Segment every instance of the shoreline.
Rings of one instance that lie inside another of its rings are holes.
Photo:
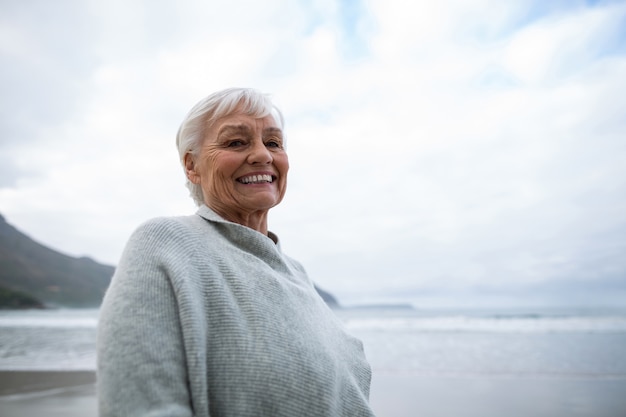
[[[91,385],[95,385],[96,379],[96,375],[95,371],[83,370],[77,370],[61,371],[53,370],[49,371],[43,370],[0,370],[0,397],[12,395],[38,392],[42,391],[55,390]]]
[[[52,371],[26,370],[22,371],[8,370],[1,370],[0,375],[0,408],[2,417],[44,416],[49,417],[98,417],[98,410],[96,392],[96,371]]]
[[[546,378],[528,375],[523,377],[488,375],[433,375],[379,371],[375,370],[372,381],[370,403],[376,415],[387,417],[411,417],[418,415],[429,417],[446,417],[452,415],[463,415],[467,417],[479,417],[505,415],[516,417],[525,417],[529,415],[575,415],[583,417],[612,417],[626,413],[626,398],[622,395],[626,387],[626,375],[605,378],[557,376]],[[96,375],[95,371],[0,370],[0,408],[3,417],[13,417],[45,415],[49,417],[97,417]]]

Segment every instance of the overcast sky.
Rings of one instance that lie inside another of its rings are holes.
[[[270,228],[281,237],[284,251],[304,263],[314,281],[346,303],[377,301],[445,302],[457,306],[479,297],[494,301],[626,303],[626,1],[465,0],[451,1],[345,0],[256,1],[0,0],[0,211],[11,224],[43,243],[72,256],[86,256],[115,265],[131,231],[151,216],[194,214],[174,144],[179,123],[193,104],[211,92],[231,86],[251,86],[271,94],[284,113],[291,166],[287,196],[281,205],[270,212]]]

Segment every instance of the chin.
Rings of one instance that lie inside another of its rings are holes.
[[[267,210],[279,204],[282,198],[274,197],[260,197],[260,198],[248,200],[249,206],[254,207],[259,210]]]

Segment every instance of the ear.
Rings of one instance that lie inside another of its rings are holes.
[[[196,170],[195,157],[189,152],[184,155],[185,172],[188,179],[194,184],[200,184],[200,176]]]

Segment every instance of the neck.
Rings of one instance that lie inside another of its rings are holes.
[[[226,209],[218,205],[212,204],[208,204],[206,205],[227,221],[233,222],[253,229],[266,236],[268,235],[267,218],[268,220],[268,210],[262,210],[250,212],[235,212],[230,209]]]

